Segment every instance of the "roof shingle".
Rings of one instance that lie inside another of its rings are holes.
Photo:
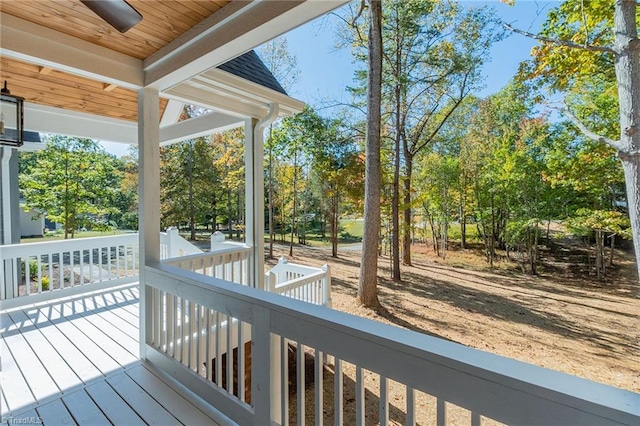
[[[230,73],[237,76],[286,95],[287,93],[265,65],[255,51],[251,50],[217,67],[219,69]]]

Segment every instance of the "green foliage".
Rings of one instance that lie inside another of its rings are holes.
[[[541,78],[555,90],[565,90],[572,87],[576,89],[580,88],[594,76],[615,82],[613,67],[614,58],[612,54],[604,54],[600,52],[555,45],[551,43],[542,43],[538,46],[533,48],[534,64],[533,75]],[[542,28],[541,35],[554,39],[569,41],[579,45],[604,46],[613,43],[613,24],[614,6],[612,1],[606,0],[567,0],[549,11],[547,19]]]
[[[628,217],[624,214],[620,212],[611,210],[602,210],[578,209],[573,217],[567,219],[565,223],[568,229],[576,235],[588,237],[592,235],[594,231],[604,231],[608,233],[619,235],[630,240],[631,236],[630,222]]]
[[[351,133],[340,120],[324,118],[308,106],[303,112],[295,116],[285,118],[278,126],[274,128],[268,143],[274,158],[273,168],[275,177],[274,202],[281,224],[289,223],[300,234],[305,235],[304,227],[308,217],[323,218],[322,222],[328,222],[333,235],[337,236],[337,218],[348,203],[357,210],[362,209],[364,165],[362,154]]]
[[[242,128],[228,131],[160,148],[161,214],[161,225],[163,229],[169,226],[186,227],[191,231],[191,238],[195,240],[199,226],[215,231],[221,225],[230,230],[239,230],[243,215],[245,178],[244,174],[244,133]],[[197,107],[187,107],[183,114],[183,119],[200,115],[206,111]]]
[[[46,212],[48,218],[55,222],[62,223],[65,231],[65,237],[73,236],[79,228],[91,228],[109,221],[109,215],[117,213],[118,209],[113,204],[122,177],[117,165],[117,158],[107,153],[96,141],[55,135],[45,137],[46,149],[23,157],[21,161],[20,186],[27,208],[36,209]]]
[[[30,259],[28,263],[29,273],[29,277],[32,279],[37,277],[39,272],[38,263],[39,262],[35,259]],[[25,275],[25,262],[21,262],[21,272],[24,277]]]

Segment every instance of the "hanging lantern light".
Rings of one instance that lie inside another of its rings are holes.
[[[24,98],[12,95],[7,87],[7,83],[5,80],[4,86],[0,91],[0,145],[19,147],[23,145],[24,138],[23,119],[23,110]]]

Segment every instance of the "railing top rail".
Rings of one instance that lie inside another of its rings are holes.
[[[243,245],[239,245],[237,246],[227,247],[208,252],[204,252],[180,257],[176,258],[166,259],[162,260],[162,263],[174,266],[187,261],[195,260],[217,256],[223,254],[250,252],[250,247]]]
[[[32,256],[49,253],[64,252],[75,250],[105,247],[121,244],[132,244],[138,242],[138,233],[133,234],[126,234],[110,236],[82,238],[76,239],[60,240],[7,245],[0,246],[0,252],[3,258],[11,257]]]
[[[281,263],[279,262],[270,270],[274,272],[287,271],[305,274],[315,273],[321,271],[321,267],[313,267],[305,265],[298,264],[292,263]]]
[[[217,310],[235,309],[233,315],[247,322],[255,311],[268,310],[270,320],[270,329],[274,332],[330,353],[339,354],[344,361],[353,362],[371,371],[384,372],[390,378],[500,421],[515,422],[542,414],[544,418],[553,418],[554,413],[575,412],[577,417],[613,419],[624,424],[631,424],[640,418],[640,394],[612,387],[464,346],[459,344],[397,327],[295,300],[161,264],[154,267],[147,266],[148,284],[187,298],[197,298],[199,304]],[[393,359],[404,368],[389,368],[389,359]],[[461,393],[466,393],[467,399],[460,400]]]
[[[298,285],[303,285],[315,281],[319,278],[322,278],[327,273],[323,271],[316,271],[314,273],[297,278],[293,279],[280,283],[276,284],[275,290],[284,290],[285,287],[290,287]]]

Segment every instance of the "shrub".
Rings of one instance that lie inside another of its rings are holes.
[[[33,278],[37,277],[38,273],[38,261],[35,259],[31,259],[29,262],[29,278]],[[23,261],[21,264],[21,270],[23,277],[25,274],[25,264]]]
[[[44,278],[43,276],[41,281],[42,287],[42,291],[48,291],[49,289],[50,281],[49,277],[45,276]]]

